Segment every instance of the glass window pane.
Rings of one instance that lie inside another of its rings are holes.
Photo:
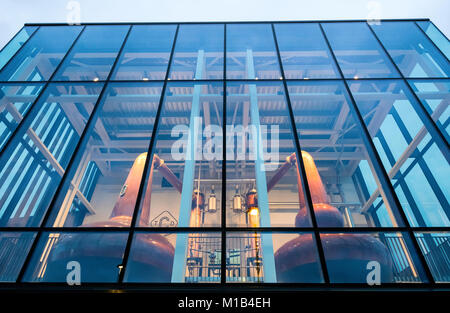
[[[164,80],[166,73],[169,59],[176,29],[176,25],[134,25],[128,37],[112,78],[114,80]]]
[[[428,21],[418,21],[417,24],[427,35],[430,39],[441,51],[447,58],[448,59],[450,59],[450,42],[440,31],[434,24]]]
[[[382,80],[384,81],[363,81],[350,83],[350,88],[377,150],[380,154],[386,156],[385,167],[412,226],[450,226],[450,187],[448,177],[450,177],[450,168],[444,156],[424,126],[422,121],[423,117],[417,109],[418,105],[404,83],[400,81]],[[373,193],[379,193],[376,189]]]
[[[311,78],[336,78],[339,76],[338,71],[323,37],[318,23],[285,23],[274,25],[284,71],[286,79]]]
[[[4,84],[0,86],[0,150],[1,150],[13,132],[26,114],[41,91],[43,86],[42,84],[30,84],[26,85],[12,84]]]
[[[128,236],[128,233],[108,232],[75,232],[53,233],[45,232],[39,241],[27,269],[23,280],[26,282],[44,282],[75,283],[78,278],[81,285],[84,283],[117,282],[119,276],[121,264]],[[78,275],[75,273],[79,270]]]
[[[15,36],[0,52],[0,71],[3,67],[14,55],[27,41],[31,35],[35,32],[38,27],[32,26],[24,26]]]
[[[138,232],[134,236],[126,269],[124,281],[129,282],[152,283],[220,283],[221,277],[221,233],[150,233]]]
[[[398,213],[388,206],[386,200],[378,193],[374,198],[370,197],[380,186],[367,152],[362,136],[362,131],[356,122],[349,106],[349,98],[342,82],[310,82],[288,82],[288,89],[295,118],[305,168],[318,225],[322,227],[389,227],[401,224]]]
[[[222,158],[222,137],[223,83],[197,83],[168,83],[160,119],[153,149],[151,164],[151,170],[146,180],[146,185],[140,209],[139,226],[150,227],[197,227],[220,226],[221,222]]]
[[[323,28],[336,57],[340,67],[343,73],[346,78],[361,78],[398,77],[399,75],[387,56],[371,32],[366,23],[360,23],[351,22],[347,23],[323,23]]]
[[[226,198],[227,226],[248,227],[277,227],[292,226],[311,227],[308,211],[304,200],[299,172],[297,166],[297,158],[295,145],[282,82],[259,82],[251,83],[235,82],[227,84],[227,164],[226,168],[227,194]]]
[[[422,32],[414,22],[381,22],[380,24],[371,26],[387,50],[402,73],[406,77],[449,77],[450,73],[450,63],[430,41]]]
[[[15,282],[18,276],[29,251],[36,235],[34,232],[2,232],[0,235],[0,282]]]
[[[83,150],[83,154],[69,186],[62,194],[54,206],[59,209],[53,211],[48,225],[55,227],[75,227],[79,226],[102,227],[117,227],[130,226],[140,185],[156,114],[161,95],[162,83],[142,83],[114,83],[109,85],[102,102],[93,131],[87,135],[89,139],[87,145]]]
[[[116,58],[128,30],[130,26],[114,26],[109,25],[105,26],[87,26],[76,43],[53,79],[59,81],[75,81],[80,80],[84,81],[95,80],[106,80]]]
[[[271,25],[269,24],[227,24],[227,72],[226,74],[228,79],[279,79],[281,76]]]
[[[429,232],[424,232],[422,233],[416,233],[415,236],[419,244],[421,251],[432,274],[435,281],[438,282],[450,282],[450,233],[446,232],[445,233]]]
[[[375,284],[379,272],[379,283],[418,283],[427,282],[427,280],[419,259],[415,253],[414,247],[409,236],[405,233],[393,232],[387,233],[325,233],[320,235],[321,240],[323,245],[327,268],[331,283],[352,283]]]
[[[438,80],[434,81],[426,80],[411,80],[409,83],[416,94],[441,131],[448,141],[450,141],[450,80]]]
[[[4,183],[0,187],[0,226],[38,226],[52,198],[68,164],[96,102],[102,86],[101,84],[92,83],[90,84],[51,84],[30,111],[28,119],[23,122],[20,128],[0,160],[0,181]]]
[[[223,73],[224,25],[218,24],[210,25],[181,25],[179,31],[171,67],[170,78],[175,80],[180,79],[223,79]]]
[[[37,30],[36,34],[32,37],[12,60],[4,67],[0,73],[0,81],[44,81],[49,79],[82,29],[82,26],[42,26]]]
[[[226,268],[227,282],[244,283],[323,283],[320,263],[314,238],[311,233],[279,233],[257,232],[251,233],[227,232],[227,264]]]

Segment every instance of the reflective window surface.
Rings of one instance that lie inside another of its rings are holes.
[[[274,24],[275,29],[284,71],[285,79],[312,78],[337,78],[339,74],[322,34],[320,29],[319,24],[307,23],[289,24]]]
[[[191,80],[198,79],[223,79],[224,33],[224,25],[213,25],[181,25],[179,30],[173,58],[170,76],[171,79],[187,79]]]
[[[346,78],[367,78],[390,77],[398,77],[399,75],[391,62],[376,39],[371,32],[367,23],[358,23],[353,22],[349,23],[324,23],[322,24],[326,37],[327,37],[341,69]]]
[[[0,73],[0,81],[45,81],[49,79],[58,65],[81,31],[82,26],[43,26],[38,29],[34,35],[4,68]]]
[[[432,273],[433,277],[436,282],[450,282],[450,265],[448,261],[450,254],[450,234],[447,232],[443,233],[431,232],[423,232],[421,233],[416,233],[415,235],[419,244],[422,253]]]
[[[448,59],[450,59],[450,43],[448,39],[441,33],[439,29],[434,26],[434,24],[429,21],[418,21],[417,24],[426,34],[430,39],[441,51],[447,58]]]
[[[127,40],[115,71],[112,77],[113,80],[163,80],[166,74],[170,53],[172,46],[176,29],[176,25],[134,25],[132,28]]]
[[[26,42],[35,31],[36,31],[37,27],[33,26],[26,26],[1,50],[0,55],[0,71],[3,67],[14,55]]]
[[[0,282],[15,282],[24,262],[25,262],[26,256],[30,249],[36,234],[35,232],[0,232],[0,265],[1,263],[0,272]]]
[[[380,25],[373,25],[371,26],[405,77],[449,77],[450,73],[450,63],[432,43],[429,39],[419,28],[414,22],[381,22]]]

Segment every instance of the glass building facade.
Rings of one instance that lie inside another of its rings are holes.
[[[385,20],[373,24],[362,21],[137,24],[25,25],[0,53],[0,286],[65,284],[73,262],[80,264],[82,286],[101,284],[111,289],[137,284],[151,288],[169,284],[219,286],[271,286],[351,286],[368,289],[373,277],[384,286],[401,288],[408,285],[438,288],[450,285],[450,155],[449,151],[450,111],[450,41],[428,20]]]

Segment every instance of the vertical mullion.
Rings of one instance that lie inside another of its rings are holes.
[[[321,240],[317,222],[314,211],[312,199],[307,181],[306,171],[304,165],[301,152],[301,148],[296,126],[295,119],[289,95],[283,66],[275,30],[273,22],[271,25],[274,40],[283,83],[284,90],[291,124],[291,128],[293,133],[297,155],[297,162],[299,169],[302,186],[302,190],[305,198],[312,224],[321,266],[323,277],[326,284],[330,283],[329,275],[327,270],[326,261]]]
[[[221,207],[221,230],[222,228],[221,237],[221,278],[220,280],[221,284],[225,284],[227,275],[226,274],[226,226],[227,228],[226,221],[226,137],[226,127],[227,119],[226,121],[227,104],[227,88],[226,73],[227,69],[226,64],[227,63],[226,56],[227,56],[226,52],[227,28],[227,24],[224,24],[224,43],[223,47],[224,51],[223,56],[224,56],[223,75],[223,105],[222,128],[222,133],[223,137],[222,144],[222,184]]]
[[[349,104],[350,109],[356,118],[355,121],[362,129],[362,137],[365,144],[366,150],[375,171],[377,175],[384,193],[387,198],[388,204],[391,208],[393,214],[399,214],[403,223],[406,227],[409,235],[410,236],[417,254],[421,262],[427,278],[429,282],[434,283],[433,277],[427,266],[426,262],[414,237],[414,235],[407,217],[401,205],[384,167],[380,157],[372,140],[363,118],[356,104],[356,102],[351,92],[347,81],[344,76],[339,64],[321,24],[319,24],[322,33],[333,57],[343,78],[343,82],[347,93],[350,99]],[[394,65],[400,75],[402,75],[391,58],[389,54],[387,54],[391,61]],[[382,47],[384,50],[384,46],[378,41]],[[372,32],[373,32],[369,25],[367,25]]]
[[[174,37],[168,62],[168,64],[164,81],[157,111],[155,118],[155,123],[153,127],[153,131],[148,148],[147,155],[140,183],[138,194],[137,194],[135,206],[130,226],[131,228],[127,239],[127,243],[125,249],[122,262],[122,267],[118,279],[119,284],[122,284],[124,277],[134,235],[136,227],[136,222],[139,214],[139,210],[145,186],[147,176],[149,172],[149,168],[151,164],[150,158],[152,159],[151,153],[156,140],[159,122],[162,110],[168,80],[173,57],[178,34],[179,28],[179,23],[177,26]]]

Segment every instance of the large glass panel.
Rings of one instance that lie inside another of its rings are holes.
[[[340,67],[343,73],[346,78],[375,78],[398,77],[399,75],[380,45],[369,29],[366,23],[347,22],[349,23],[326,23],[322,24],[327,38],[336,57]]]
[[[422,253],[435,281],[438,282],[450,282],[450,233],[446,232],[444,233],[424,232],[422,233],[416,233],[415,236],[419,244]]]
[[[432,81],[428,80],[410,80],[409,83],[416,94],[441,131],[448,141],[450,141],[450,80],[436,80]]]
[[[0,282],[15,282],[18,276],[27,256],[36,235],[34,232],[2,232],[0,235]]]
[[[169,83],[167,87],[158,128],[152,153],[151,166],[146,182],[145,192],[141,204],[138,226],[157,227],[194,227],[221,226],[222,152],[222,127],[223,93],[222,83],[192,83]]]
[[[87,26],[58,71],[53,79],[59,81],[87,81],[91,80],[95,81],[102,80],[106,80],[116,58],[128,30],[130,26],[118,26],[107,25],[103,26]]]
[[[2,149],[8,139],[26,114],[41,91],[43,86],[42,84],[30,84],[26,85],[18,84],[4,84],[0,86],[0,150]]]
[[[405,212],[412,226],[450,226],[450,208],[449,204],[450,196],[450,167],[444,155],[426,129],[422,121],[425,118],[418,109],[418,104],[403,81],[395,80],[384,80],[382,81],[354,81],[350,83],[350,88],[366,124],[373,141]],[[372,192],[371,200],[380,191],[378,189]]]
[[[163,80],[165,77],[175,33],[176,25],[134,25],[128,37],[112,78],[114,80]]]
[[[311,233],[296,233],[240,232],[227,232],[226,279],[227,282],[250,283],[322,283],[323,279],[315,239]]]
[[[235,82],[227,84],[227,162],[226,166],[227,194],[226,198],[227,226],[259,227],[294,226],[307,227],[311,226],[307,208],[304,200],[298,167],[296,150],[284,92],[283,84],[277,80],[273,82],[257,82],[253,83]]]
[[[448,59],[450,59],[450,42],[440,31],[434,24],[428,21],[418,21],[417,24],[426,34]]]
[[[382,22],[377,25],[371,26],[393,59],[397,66],[405,77],[449,77],[450,73],[450,63],[423,33],[414,22]]]
[[[124,281],[129,282],[152,283],[220,283],[221,277],[221,233],[150,233],[138,232],[134,236],[126,269]]]
[[[315,23],[285,23],[274,25],[285,76],[287,79],[312,78],[337,78],[339,74],[330,52],[322,35],[319,24]]]
[[[1,50],[0,55],[0,71],[3,67],[14,55],[26,42],[29,38],[36,30],[39,27],[31,26],[26,26],[21,29],[9,43]]]
[[[28,282],[49,282],[66,283],[70,285],[76,284],[108,282],[112,283],[117,282],[121,268],[123,256],[128,236],[128,233],[108,232],[66,232],[56,233],[45,232],[40,239],[25,273],[23,281]]]
[[[190,79],[223,79],[224,35],[224,25],[218,24],[211,24],[209,25],[181,25],[179,31],[171,67],[170,79]]]
[[[226,75],[228,79],[279,79],[281,76],[272,29],[270,24],[227,24],[227,41],[226,45],[227,49],[227,71]]]
[[[75,227],[80,226],[103,227],[111,227],[130,226],[148,150],[162,89],[162,83],[113,83],[109,85],[102,102],[102,106],[95,121],[95,127],[92,132],[87,134],[88,142],[83,151],[83,155],[67,190],[64,190],[56,203],[48,225],[55,227]]]
[[[15,136],[0,160],[0,220],[0,226],[38,226],[50,202],[71,158],[100,92],[102,85],[97,83],[83,84],[51,84],[30,111]]]
[[[427,282],[426,276],[419,259],[415,252],[413,244],[408,234],[397,232],[388,232],[384,233],[325,233],[320,235],[323,247],[328,271],[331,283],[359,283],[371,285],[390,283],[418,283]]]
[[[391,208],[384,198],[379,193],[371,199],[373,192],[380,189],[380,184],[364,144],[362,131],[355,119],[349,106],[349,98],[342,82],[309,82],[288,82],[288,89],[295,118],[296,126],[302,150],[302,155],[317,221],[319,227],[389,227],[401,224],[401,220],[397,211]]]
[[[51,76],[80,32],[82,28],[81,26],[42,26],[37,30],[35,35],[31,38],[11,61],[4,67],[0,73],[0,81],[41,81],[48,80]]]

